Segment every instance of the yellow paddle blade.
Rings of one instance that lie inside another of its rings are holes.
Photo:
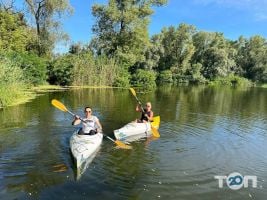
[[[118,140],[117,140],[115,141],[114,141],[117,146],[124,149],[132,149],[132,146],[127,145],[124,143]]]
[[[152,126],[157,129],[159,128],[160,122],[160,116],[155,116],[157,117],[153,117],[153,122],[151,122],[151,126]]]
[[[161,137],[160,136],[159,132],[158,131],[155,127],[151,126],[152,135],[157,138]]]
[[[132,88],[130,88],[131,93],[135,96],[136,96],[136,93],[134,89]]]
[[[62,111],[67,112],[68,111],[66,107],[59,101],[55,99],[54,98],[51,102],[52,105]]]

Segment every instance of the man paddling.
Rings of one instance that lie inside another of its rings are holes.
[[[96,116],[92,115],[92,111],[91,107],[85,107],[84,111],[85,113],[85,118],[83,120],[86,122],[82,122],[82,129],[80,129],[79,134],[82,135],[93,135],[97,133],[98,132],[102,132],[102,126],[99,120]],[[77,125],[81,123],[80,117],[76,115],[75,114],[74,121],[73,119],[72,125]]]
[[[137,112],[141,112],[142,113],[141,118],[136,121],[139,123],[144,123],[153,121],[153,114],[151,102],[147,102],[146,105],[146,106],[143,110],[139,104],[136,106],[136,110]]]

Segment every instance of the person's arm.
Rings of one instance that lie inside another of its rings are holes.
[[[139,104],[136,106],[136,111],[138,112],[142,112],[142,111]]]
[[[147,117],[149,121],[153,121],[153,111],[150,111],[150,117],[146,114],[145,116]]]
[[[100,130],[101,133],[102,131],[102,126],[98,118],[96,117],[95,116],[95,121],[97,125],[98,126],[97,131]]]
[[[79,119],[80,117],[76,115],[75,114],[74,119],[72,122],[72,125],[77,125],[81,123],[81,120]]]

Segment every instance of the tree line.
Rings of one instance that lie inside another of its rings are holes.
[[[125,87],[131,85],[140,86],[150,89],[155,87],[157,83],[189,83],[200,84],[207,83],[232,84],[267,83],[267,39],[259,35],[248,38],[241,36],[236,40],[230,40],[224,37],[223,33],[201,31],[194,26],[183,23],[176,26],[164,27],[160,33],[150,36],[148,28],[154,6],[164,6],[168,0],[144,0],[140,1],[124,0],[109,0],[107,4],[94,4],[91,9],[95,22],[92,28],[94,36],[87,44],[76,43],[71,45],[68,53],[58,55],[52,52],[58,40],[67,40],[69,36],[61,30],[62,17],[73,14],[73,9],[68,0],[24,0],[25,9],[17,9],[13,0],[6,3],[0,2],[0,84],[0,93],[3,94],[16,84],[27,87],[47,83],[61,85],[103,85]]]

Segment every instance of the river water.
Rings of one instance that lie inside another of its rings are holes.
[[[72,117],[51,106],[50,101],[55,98],[63,102],[69,110],[82,116],[84,106],[92,106],[94,113],[101,121],[105,133],[113,138],[113,130],[121,127],[139,116],[134,110],[136,103],[134,98],[128,90],[120,89],[75,89],[67,91],[46,93],[26,104],[6,108],[0,111],[0,199],[170,199],[201,199],[205,200],[214,199],[267,199],[267,90],[260,88],[239,89],[235,88],[185,87],[163,86],[150,93],[138,93],[138,97],[144,101],[152,101],[154,114],[161,116],[161,123],[159,131],[162,136],[158,139],[148,138],[130,143],[134,148],[130,150],[117,149],[109,140],[105,139],[99,151],[84,173],[77,180],[77,175],[69,148],[69,140],[76,127],[71,126]],[[237,172],[244,176],[249,175],[257,177],[257,187],[253,188],[250,180],[247,188],[243,187],[238,190],[231,190],[223,180],[223,187],[219,188],[218,180],[213,176],[227,176],[233,172]]]

